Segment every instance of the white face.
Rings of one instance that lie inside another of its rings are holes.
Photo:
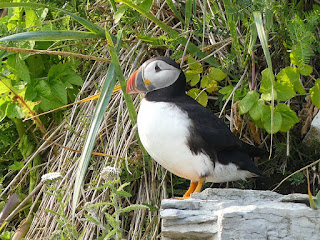
[[[181,70],[172,66],[161,60],[157,60],[150,62],[146,62],[147,66],[142,65],[142,75],[145,85],[149,92],[158,89],[167,87],[173,84],[178,78],[181,72]]]

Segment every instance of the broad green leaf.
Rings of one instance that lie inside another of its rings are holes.
[[[267,69],[263,70],[261,74],[262,74],[262,79],[260,88],[260,92],[262,93],[261,97],[263,100],[270,101],[272,100],[272,93],[275,100],[277,98],[275,89],[273,92],[272,89],[274,86],[275,81],[274,80],[274,76],[272,72],[268,67]]]
[[[193,88],[189,90],[187,94],[194,99],[197,97],[200,91],[200,90],[196,88]]]
[[[312,87],[309,92],[310,93],[310,97],[312,101],[313,104],[318,108],[320,108],[320,84],[314,84],[316,85]]]
[[[217,68],[211,67],[209,69],[209,74],[210,78],[216,81],[220,81],[226,78],[227,75],[224,72]]]
[[[189,56],[188,59],[188,65],[190,69],[196,71],[194,72],[202,73],[203,70],[202,65],[200,62],[196,61],[193,57]]]
[[[264,100],[260,99],[253,105],[254,106],[250,109],[249,114],[252,119],[257,121],[258,120],[261,118],[264,108],[265,104]]]
[[[265,130],[269,133],[277,133],[280,129],[282,125],[282,117],[280,113],[275,111],[273,111],[273,122],[271,118],[272,114],[271,115],[272,107],[273,106],[266,106],[263,111],[261,120],[263,121]]]
[[[300,81],[296,82],[294,84],[294,90],[298,92],[300,94],[305,94],[306,92],[306,91]]]
[[[195,86],[200,80],[200,74],[194,74],[196,75],[192,75],[190,81],[190,86]]]
[[[24,41],[28,40],[39,41],[51,41],[72,40],[76,40],[94,38],[100,38],[102,37],[98,34],[90,32],[80,31],[74,31],[68,30],[70,31],[51,30],[53,31],[39,31],[27,32],[19,33],[8,36],[1,38],[0,37],[0,42],[7,41]]]
[[[202,87],[200,88],[206,88],[208,85],[210,81],[210,79],[208,75],[206,75],[202,77],[200,86]]]
[[[281,126],[280,131],[285,132],[286,132],[292,128],[295,124],[299,122],[299,120],[295,112],[291,109],[286,104],[280,103],[275,107],[276,111],[280,113],[282,118],[282,122]]]
[[[205,107],[207,106],[208,100],[208,96],[206,92],[204,91],[202,91],[198,96],[196,99],[199,103]]]
[[[295,93],[294,88],[291,82],[287,81],[277,81],[276,83],[275,81],[274,87],[277,93],[276,98],[274,98],[278,101],[284,101],[288,100],[292,98],[296,95],[296,91]]]
[[[300,75],[298,69],[295,67],[286,67],[279,72],[277,76],[276,76],[279,81],[295,83],[295,82],[299,81]]]
[[[241,115],[250,111],[254,105],[255,104],[256,104],[260,96],[258,92],[253,90],[254,91],[249,91],[246,96],[242,99],[238,106],[239,108],[239,112]]]
[[[60,100],[60,102],[62,102],[65,106],[68,103],[67,98],[67,91],[64,85],[61,81],[55,80],[51,81],[50,80],[50,85],[49,85],[53,95],[54,96]]]
[[[14,102],[10,104],[9,104],[7,108],[7,116],[10,118],[16,118],[21,119],[25,117],[25,115],[22,109],[20,104],[18,103],[14,103]]]
[[[4,97],[6,95],[10,92],[11,92],[10,88],[12,88],[11,80],[7,78],[3,79],[0,79],[0,91],[1,95],[0,97]]]
[[[21,79],[27,82],[28,83],[30,83],[30,75],[29,70],[25,63],[20,54],[16,54],[8,56],[7,62],[7,66],[9,70],[10,71]]]
[[[25,19],[26,27],[29,28],[36,25],[40,23],[39,19],[37,15],[34,10],[30,9],[25,9]]]
[[[299,67],[299,71],[302,75],[307,76],[309,76],[313,71],[313,70],[312,66],[305,64]]]

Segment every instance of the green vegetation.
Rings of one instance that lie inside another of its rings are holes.
[[[14,206],[0,221],[0,239],[9,239],[23,229],[28,238],[75,239],[92,237],[98,239],[158,239],[160,232],[159,208],[161,199],[181,194],[188,184],[186,180],[167,174],[151,160],[139,142],[134,126],[139,97],[133,99],[125,93],[125,79],[145,60],[156,55],[168,55],[179,62],[187,77],[189,95],[224,119],[239,137],[271,152],[271,156],[260,160],[259,167],[269,179],[262,183],[257,180],[232,183],[235,187],[246,188],[271,189],[278,185],[277,190],[282,193],[299,192],[308,193],[310,197],[310,207],[319,209],[319,155],[317,149],[304,147],[301,143],[320,104],[320,47],[320,6],[302,1],[198,1],[188,0],[184,2],[141,0],[96,1],[72,0],[68,2],[58,1],[32,1],[1,2],[0,39],[0,210],[8,209],[9,197],[18,194],[22,206]],[[103,170],[111,166],[122,171],[119,178],[104,179]],[[99,93],[101,97],[97,101],[77,103],[68,108],[61,107]],[[62,177],[51,182],[41,180],[41,175],[54,172],[61,173]],[[118,80],[122,91],[112,92]],[[57,108],[58,110],[42,115],[37,115]]]

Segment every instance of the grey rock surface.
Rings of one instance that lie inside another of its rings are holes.
[[[320,113],[319,111],[313,120],[312,120],[310,128],[303,141],[304,144],[313,146],[313,145],[317,143],[319,144],[320,142]]]
[[[303,203],[300,203],[301,199],[306,199],[307,195],[299,195],[297,204],[297,195],[292,196],[288,195],[285,196],[274,192],[267,191],[229,189],[210,189],[210,188],[198,193],[192,194],[192,198],[185,200],[167,199],[162,201],[161,207],[162,227],[162,240],[204,239],[213,240],[265,240],[320,240],[320,210],[313,210]]]

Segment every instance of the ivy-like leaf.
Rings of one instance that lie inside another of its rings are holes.
[[[254,106],[250,109],[249,113],[250,117],[254,120],[256,121],[260,119],[262,115],[264,108],[265,104],[264,100],[260,99],[253,105]]]
[[[226,74],[221,70],[217,68],[211,67],[209,69],[209,74],[210,78],[216,81],[220,81],[226,78],[227,74]]]
[[[201,63],[196,61],[193,57],[189,56],[188,61],[188,65],[190,69],[195,71],[199,73],[202,73],[203,69],[202,65]]]
[[[280,130],[282,132],[286,132],[292,128],[295,124],[299,122],[299,120],[295,112],[291,109],[286,104],[280,103],[276,105],[276,111],[280,113],[282,118],[282,122]]]
[[[283,69],[282,69],[276,76],[279,81],[285,82],[289,82],[294,83],[298,81],[299,81],[300,75],[298,69],[295,67],[287,67]]]
[[[277,133],[280,129],[282,125],[282,117],[280,113],[276,111],[275,110],[273,116],[273,120],[272,122],[271,115],[272,106],[266,106],[263,111],[261,120],[263,121],[265,130],[269,133]],[[273,127],[272,125],[273,122]]]
[[[246,96],[242,99],[238,106],[239,108],[239,112],[241,115],[250,111],[254,104],[257,103],[258,100],[260,96],[258,92],[253,90],[254,91],[249,91]]]
[[[20,54],[16,54],[8,56],[7,63],[7,64],[9,71],[10,71],[21,79],[27,82],[28,83],[30,83],[30,73],[28,68],[25,63]]]
[[[275,82],[274,87],[277,93],[277,95],[276,100],[281,101],[285,101],[292,98],[296,95],[296,91],[295,93],[294,88],[291,82],[287,81],[277,81],[279,82]]]

